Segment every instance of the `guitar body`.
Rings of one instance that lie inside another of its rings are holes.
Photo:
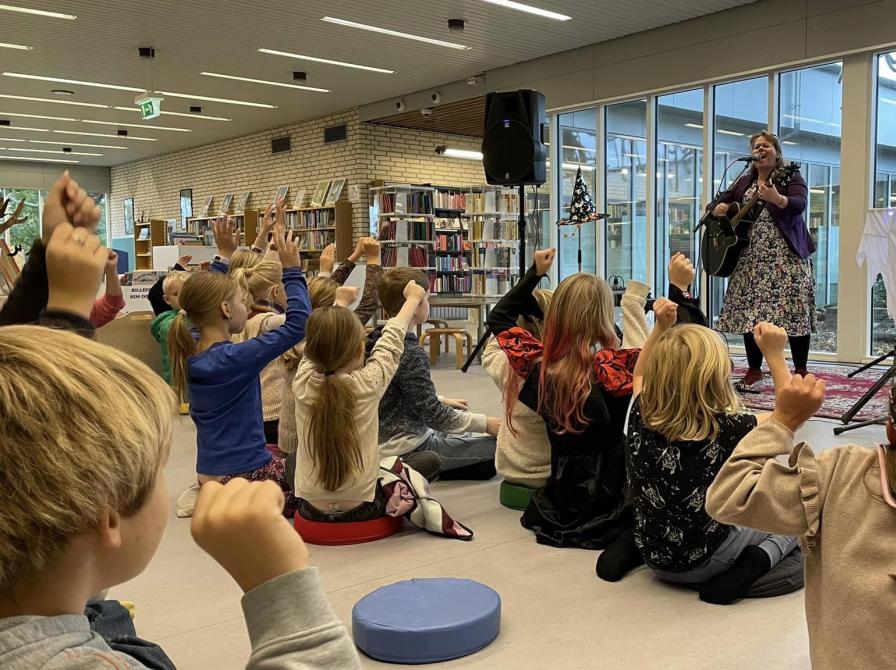
[[[734,203],[730,204],[725,215],[719,218],[708,212],[700,222],[704,229],[701,245],[701,262],[706,273],[712,276],[729,277],[736,267],[741,254],[749,245],[749,228],[762,212],[764,204],[758,201],[758,197],[754,195],[754,199],[745,205]],[[786,187],[799,170],[799,166],[794,162],[780,170],[779,178],[774,180],[775,186]]]

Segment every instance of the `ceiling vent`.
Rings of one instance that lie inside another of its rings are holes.
[[[324,144],[348,140],[347,139],[347,127],[346,123],[341,125],[328,127],[324,129]]]
[[[289,135],[271,140],[271,153],[275,154],[287,152],[291,151],[291,141]]]

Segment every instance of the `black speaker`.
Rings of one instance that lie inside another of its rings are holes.
[[[522,185],[540,185],[545,183],[547,178],[547,150],[543,140],[543,130],[545,123],[545,97],[535,90],[519,90],[506,92],[492,92],[486,95],[484,135],[482,145],[483,161],[487,183],[495,185],[517,186]]]

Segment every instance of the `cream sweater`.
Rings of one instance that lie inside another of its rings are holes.
[[[852,445],[823,451],[817,458],[805,442],[793,447],[794,435],[785,425],[773,419],[758,427],[742,440],[709,489],[705,507],[711,516],[722,522],[801,538],[805,561],[806,588],[805,603],[813,670],[880,669],[894,667],[894,622],[896,618],[896,510],[884,503],[878,457],[874,450]],[[776,460],[779,455],[789,455],[788,465]]]
[[[264,368],[260,375],[262,394],[263,418],[265,422],[279,419],[284,387],[284,371],[281,359],[277,357]],[[259,313],[247,320],[243,333],[239,337],[240,342],[266,333],[279,327],[285,323],[285,314],[271,313]]]
[[[340,488],[334,491],[327,490],[319,483],[304,428],[308,425],[311,407],[319,395],[322,385],[328,382],[322,373],[317,372],[308,358],[304,358],[298,368],[292,387],[295,398],[295,412],[297,431],[297,459],[295,489],[296,496],[316,504],[334,501],[370,502],[374,499],[379,473],[380,454],[378,440],[379,404],[398,366],[403,353],[405,332],[409,324],[407,320],[396,317],[388,321],[364,366],[350,373],[337,373],[336,378],[353,389],[355,396],[355,415],[356,429],[361,443],[362,465],[360,471],[352,474]],[[335,449],[342,445],[331,445]]]

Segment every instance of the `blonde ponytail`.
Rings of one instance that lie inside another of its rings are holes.
[[[187,390],[188,384],[187,361],[188,357],[196,353],[197,343],[192,334],[188,325],[186,315],[182,312],[173,320],[168,333],[168,350],[171,367],[171,383],[180,401],[188,401]]]
[[[247,298],[250,311],[274,311],[269,305],[261,304],[269,299],[272,289],[282,283],[282,269],[280,265],[272,261],[261,261],[253,266],[245,268],[237,268],[230,273],[237,282]]]

